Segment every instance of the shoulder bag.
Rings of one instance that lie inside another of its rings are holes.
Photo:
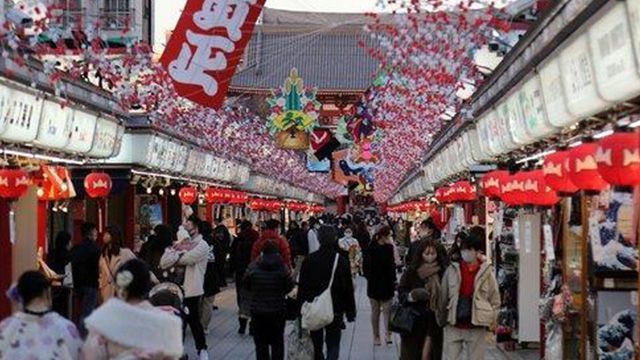
[[[305,302],[301,308],[302,328],[313,331],[321,329],[333,322],[334,316],[331,290],[338,262],[340,254],[336,254],[329,284],[326,290],[324,291],[311,302]]]

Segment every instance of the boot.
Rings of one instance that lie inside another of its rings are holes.
[[[244,335],[246,332],[247,325],[248,321],[248,319],[241,317],[237,320],[239,320],[239,328],[238,333],[242,335]]]

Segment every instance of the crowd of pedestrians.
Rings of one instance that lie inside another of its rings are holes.
[[[189,213],[176,232],[166,225],[156,225],[137,255],[124,246],[119,228],[109,226],[101,235],[90,222],[82,226],[83,241],[72,247],[71,237],[64,233],[57,235],[49,260],[51,269],[72,279],[74,312],[64,305],[71,293],[63,291],[52,292],[50,281],[42,272],[30,271],[23,274],[8,294],[20,310],[0,323],[0,359],[42,359],[41,354],[53,354],[56,359],[178,359],[185,353],[183,345],[186,326],[190,328],[199,360],[208,359],[207,330],[212,322],[216,294],[227,285],[227,278],[234,278],[238,309],[238,333],[244,335],[248,331],[254,340],[257,359],[285,359],[285,348],[297,349],[286,354],[288,359],[336,360],[340,358],[341,335],[347,324],[355,321],[357,312],[354,292],[360,276],[365,277],[371,308],[372,346],[387,346],[394,343],[392,332],[400,333],[401,360],[460,359],[484,359],[487,332],[494,324],[500,299],[495,277],[484,257],[484,229],[476,228],[458,233],[453,247],[445,248],[439,229],[431,219],[416,223],[414,241],[407,241],[410,223],[369,216],[352,216],[312,218],[300,223],[291,220],[286,233],[278,219],[255,224],[247,220],[238,221],[238,230],[233,236],[222,223],[214,226]],[[285,339],[285,329],[288,319],[297,330],[294,337]]]

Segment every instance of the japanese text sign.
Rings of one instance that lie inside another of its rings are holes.
[[[178,94],[203,106],[219,109],[223,103],[229,84],[253,31],[256,22],[266,0],[188,0],[184,10],[161,58],[161,62],[173,81]]]

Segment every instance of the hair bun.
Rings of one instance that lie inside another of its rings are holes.
[[[132,273],[128,270],[124,270],[124,271],[119,272],[116,277],[116,285],[122,289],[126,289],[132,282],[134,278]]]

